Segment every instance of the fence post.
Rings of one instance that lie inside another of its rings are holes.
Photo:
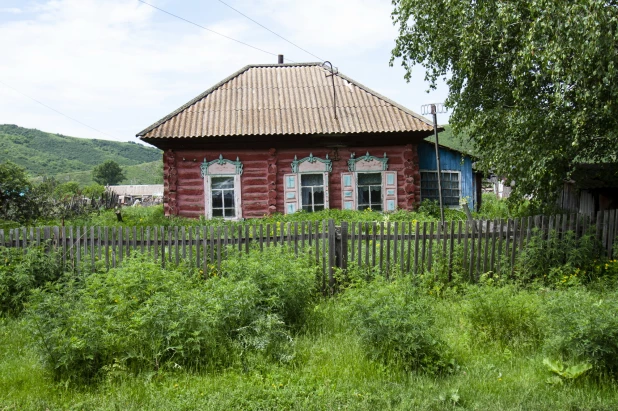
[[[329,288],[332,295],[334,283],[334,268],[337,263],[336,252],[337,248],[336,239],[336,229],[333,218],[328,221],[328,233],[327,231],[328,239],[328,266],[329,284]]]
[[[339,250],[338,267],[343,270],[347,270],[348,252],[348,222],[341,222],[341,233],[339,238],[340,246]]]

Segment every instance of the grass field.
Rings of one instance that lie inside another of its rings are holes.
[[[546,383],[551,374],[543,365],[543,353],[527,344],[492,342],[475,334],[463,313],[466,298],[435,299],[439,317],[438,326],[458,361],[451,374],[434,376],[415,371],[407,372],[398,367],[369,359],[358,337],[352,333],[339,313],[339,300],[322,300],[313,307],[314,314],[308,326],[296,336],[296,359],[290,364],[260,363],[248,371],[236,366],[214,372],[203,372],[178,368],[132,375],[119,368],[110,370],[97,384],[81,385],[66,381],[55,381],[42,366],[23,321],[14,319],[2,319],[0,329],[0,409],[118,409],[129,410],[152,409],[237,409],[250,410],[273,409],[323,410],[342,409],[460,409],[609,410],[618,408],[618,391],[614,381],[587,377],[557,385]]]

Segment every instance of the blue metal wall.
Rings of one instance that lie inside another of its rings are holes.
[[[461,185],[461,196],[466,199],[471,210],[475,210],[475,185],[472,170],[472,162],[471,158],[459,152],[440,147],[440,161],[442,170],[449,170],[460,171]],[[429,142],[423,142],[418,145],[419,166],[420,170],[437,170],[434,144]]]

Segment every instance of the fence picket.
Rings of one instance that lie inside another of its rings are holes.
[[[383,270],[383,266],[384,246],[384,222],[380,222],[380,240],[379,249],[380,247],[379,254],[380,258],[379,259],[379,264],[380,269],[381,273]],[[368,232],[366,232],[366,236],[368,236]]]
[[[404,256],[404,250],[405,240],[404,242],[405,234],[405,222],[401,222],[401,238],[399,243],[400,245],[400,257],[399,261],[400,261],[401,272],[403,275],[405,271]]]
[[[432,263],[433,255],[432,257],[433,243],[434,224],[433,220],[430,224],[429,238],[428,249],[427,270],[429,272],[431,272],[432,267]]]
[[[610,210],[609,215],[608,231],[607,242],[607,258],[611,258],[614,234],[614,226],[616,210]]]
[[[440,258],[440,254],[441,246],[440,248],[441,242],[441,233],[443,229],[442,227],[442,223],[437,221],[436,226],[436,255],[439,259]]]
[[[217,268],[218,272],[221,272],[221,245],[222,247],[221,240],[222,242],[221,233],[221,226],[218,226],[217,229],[216,239],[217,245],[217,258]]]
[[[305,251],[305,240],[306,226],[306,222],[304,221],[302,222],[301,223],[301,250]]]
[[[209,263],[210,264],[214,267],[215,261],[215,230],[213,226],[210,226],[208,239],[209,255],[210,256]],[[206,256],[206,249],[205,251],[205,258]]]
[[[104,230],[105,253],[105,259],[106,271],[109,271],[110,266],[109,265],[109,251],[108,232],[108,227],[105,227]]]
[[[487,273],[491,269],[488,269],[488,262],[489,244],[490,236],[491,222],[489,219],[485,220],[484,246],[483,261],[483,273]]]
[[[195,261],[195,266],[198,267],[202,266],[207,268],[206,235],[206,227],[203,226],[202,229],[203,235],[201,239],[200,235],[200,231],[199,227],[194,227],[195,237],[195,259],[196,260],[191,259],[191,265]],[[203,269],[203,274],[206,275],[208,271]],[[191,255],[191,251],[194,247],[190,247],[190,257]],[[193,244],[193,241],[190,242]],[[203,252],[201,251],[203,248]],[[191,237],[191,230],[190,235]]]
[[[483,228],[483,222],[482,220],[478,222],[478,242],[477,246],[476,265],[476,279],[478,282],[481,272],[481,268],[482,250]]]
[[[373,222],[372,226],[373,240],[372,242],[369,238],[369,224],[367,223],[365,224],[367,240],[366,238],[366,246],[367,250],[365,255],[368,256],[369,243],[371,243],[372,250],[372,254],[371,267],[376,267],[377,243],[376,239],[377,231],[377,223]],[[367,259],[366,264],[369,265],[369,261]]]
[[[513,222],[513,237],[512,244],[510,267],[511,269],[510,275],[512,279],[514,274],[515,260],[515,256],[517,244],[518,221],[517,217]]]
[[[193,263],[193,243],[194,245],[193,238],[193,232],[194,228],[192,226],[188,226],[188,260],[190,263],[192,267]],[[199,240],[198,240],[196,249],[199,249]],[[199,263],[197,263],[198,268],[199,267]],[[199,261],[199,258],[196,260]]]
[[[322,251],[322,274],[323,292],[326,292],[326,272],[327,274],[326,268],[327,242],[326,244],[327,239],[326,232],[326,221],[322,221],[321,233]]]
[[[414,244],[415,242],[414,251],[414,266],[413,271],[415,275],[419,273],[419,246],[420,228],[420,224],[417,220],[415,226]]]
[[[468,259],[468,238],[470,227],[470,221],[466,220],[464,223],[465,226],[463,242],[463,256],[462,261],[463,267],[461,267],[465,270],[467,269]]]
[[[411,254],[412,234],[413,230],[412,227],[412,223],[410,220],[408,223],[408,228],[407,249],[407,258],[406,271],[410,273],[411,263]]]
[[[489,271],[494,272],[495,272],[495,263],[496,243],[497,237],[498,219],[494,219],[493,222],[493,226],[490,234],[491,238],[491,250],[489,267]]]
[[[388,221],[386,227],[387,228],[386,233],[387,231],[386,240],[386,275],[388,279],[388,274],[390,270],[391,251],[391,223],[392,222]]]
[[[81,231],[79,226],[77,226],[76,231],[76,241],[77,245],[75,254],[76,258],[75,263],[75,269],[78,274],[79,274],[80,270],[81,254],[81,244],[80,239],[81,235]]]
[[[294,250],[296,257],[298,254],[298,222],[295,222],[294,225]],[[347,236],[346,238],[346,244],[347,242]],[[347,260],[347,255],[346,258]]]
[[[474,281],[474,274],[475,252],[475,240],[476,224],[473,222],[471,222],[471,233],[470,252],[470,256],[468,260],[469,262],[469,277],[470,281]]]

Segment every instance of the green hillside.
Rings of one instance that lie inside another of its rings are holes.
[[[454,136],[452,128],[450,125],[444,125],[444,131],[439,133],[439,142],[440,144],[454,149],[469,154],[476,155],[472,144],[469,140],[467,136],[463,135]],[[434,142],[436,140],[432,137],[427,137],[426,141]]]
[[[119,184],[135,184],[139,185],[144,184],[163,184],[163,164],[161,160],[157,160],[157,161],[135,165],[122,167],[127,178]],[[78,182],[81,187],[86,186],[94,183],[91,171],[78,171],[80,172],[75,172],[56,174],[54,177],[61,183],[72,181]]]
[[[25,168],[31,176],[55,176],[59,174],[85,172],[89,174],[95,166],[109,160],[113,160],[125,168],[139,164],[156,162],[161,163],[161,151],[155,148],[148,147],[132,142],[121,142],[71,137],[21,127],[14,125],[0,125],[0,157],[1,161],[9,160]],[[143,178],[151,178],[153,175],[144,175]]]

